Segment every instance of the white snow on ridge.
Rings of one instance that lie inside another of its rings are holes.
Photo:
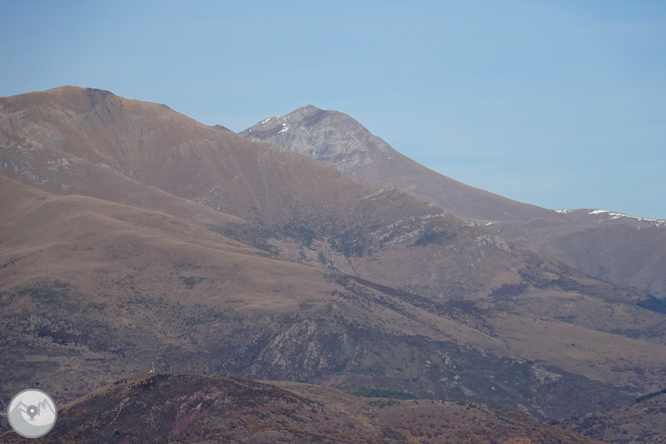
[[[285,123],[282,124],[283,128],[277,133],[279,134],[287,131],[288,129],[289,131],[289,125]]]
[[[598,209],[594,210],[586,210],[556,209],[555,212],[559,214],[567,214],[577,212],[587,212],[588,215],[597,215],[608,216],[607,218],[603,218],[598,220],[600,222],[607,220],[617,220],[621,218],[626,218],[633,219],[637,221],[642,222],[651,223],[658,227],[662,226],[666,226],[666,220],[660,219],[656,219],[633,216],[621,213],[607,211]]]
[[[643,222],[650,222],[655,223],[659,225],[666,223],[666,220],[639,217],[603,210],[592,210],[587,213],[590,215],[598,215],[605,214],[611,217],[609,218],[613,220],[618,219],[622,217],[634,219]]]

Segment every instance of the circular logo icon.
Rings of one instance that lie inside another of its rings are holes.
[[[57,410],[56,405],[52,398],[46,393],[40,390],[34,389],[29,389],[21,392],[14,396],[9,404],[8,413],[8,421],[13,430],[20,435],[27,438],[37,438],[45,435],[54,427],[57,417]]]

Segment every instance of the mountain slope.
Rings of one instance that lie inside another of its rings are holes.
[[[351,389],[369,384],[438,397],[484,399],[545,417],[613,405],[631,398],[629,386],[655,387],[663,381],[657,372],[642,371],[635,363],[658,369],[666,364],[666,348],[533,317],[453,305],[442,309],[424,299],[322,269],[282,260],[165,214],[75,195],[57,196],[36,190],[9,179],[3,179],[0,264],[3,344],[1,348],[4,398],[32,381],[61,399],[71,399],[122,373],[148,367],[152,361],[160,369],[204,368],[269,378],[332,382]]]
[[[616,405],[630,398],[631,385],[655,386],[662,382],[660,375],[637,369],[636,361],[654,368],[666,365],[666,347],[575,328],[567,324],[485,310],[472,318],[486,328],[471,328],[464,307],[441,309],[424,299],[322,269],[279,259],[168,215],[76,195],[58,196],[33,189],[5,177],[1,182],[3,215],[0,221],[0,278],[2,282],[0,324],[5,341],[1,347],[3,380],[2,395],[6,399],[27,384],[37,382],[60,402],[84,393],[121,374],[154,365],[161,369],[203,368],[268,378],[320,382],[329,381],[352,390],[369,384],[443,398],[482,399],[544,417]],[[538,330],[540,347],[532,349],[524,347]]]
[[[563,421],[562,426],[574,431],[606,441],[621,444],[654,444],[663,442],[666,438],[666,396],[662,390],[661,394],[657,394],[630,405],[608,411],[590,413]]]
[[[430,201],[459,217],[476,220],[489,227],[497,235],[546,253],[578,269],[616,284],[638,287],[658,297],[666,297],[666,222],[627,217],[613,213],[589,210],[557,212],[517,202],[465,185],[433,171],[400,154],[349,116],[339,112],[322,110],[310,105],[283,116],[269,118],[239,133],[248,139],[268,142],[311,157],[333,166],[347,176],[365,184],[382,187],[393,187]]]
[[[48,186],[53,181],[52,189],[73,192],[130,203],[136,192],[127,185],[129,181],[192,201],[202,203],[212,209],[236,216],[263,230],[264,239],[256,239],[257,244],[276,238],[275,247],[287,256],[326,264],[347,272],[431,297],[443,297],[486,294],[506,284],[519,284],[524,279],[515,271],[535,262],[554,276],[576,273],[524,249],[498,240],[484,229],[445,213],[439,208],[400,192],[369,188],[347,179],[319,163],[273,147],[249,142],[232,133],[208,128],[163,106],[124,99],[104,91],[64,87],[53,90],[2,99],[0,103],[0,128],[30,145],[25,148],[18,142],[3,151],[3,166],[29,182]],[[122,180],[121,194],[113,184],[98,187],[100,170],[106,171],[104,178]],[[46,161],[38,145],[54,151]],[[606,287],[604,293],[610,295],[615,292]],[[627,300],[641,298],[635,294]]]
[[[432,204],[399,191],[370,188],[344,177],[330,167],[306,157],[204,126],[161,105],[124,99],[104,91],[68,87],[0,100],[0,158],[1,176],[0,271],[4,369],[3,397],[30,381],[51,381],[50,391],[66,398],[78,395],[116,375],[149,367],[153,361],[161,370],[206,367],[255,377],[329,383],[353,390],[368,384],[446,399],[482,399],[541,417],[557,417],[620,405],[636,395],[663,386],[666,358],[664,316],[635,306],[645,295],[598,281],[549,258],[496,237],[479,225],[454,217]]]
[[[496,221],[527,217],[534,218],[547,216],[551,212],[538,207],[521,203],[478,189],[463,184],[433,171],[399,153],[383,140],[373,134],[348,115],[336,111],[322,110],[309,105],[282,116],[269,118],[239,133],[250,140],[264,141],[314,158],[332,166],[345,175],[359,182],[378,187],[394,187],[435,203],[458,217],[483,221],[492,220]]]

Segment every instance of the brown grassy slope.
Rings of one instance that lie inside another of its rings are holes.
[[[397,152],[350,117],[338,112],[307,106],[284,116],[270,118],[240,133],[247,139],[265,141],[319,160],[333,166],[346,176],[372,186],[391,186],[427,200],[458,216],[482,220],[485,228],[497,236],[525,244],[613,282],[636,286],[660,294],[658,289],[666,285],[664,254],[666,246],[666,229],[647,222],[624,217],[598,222],[602,216],[580,216],[578,212],[563,214],[513,201],[464,185],[432,171]],[[431,260],[416,261],[413,254],[386,249],[383,254],[357,260],[354,268],[359,274],[415,292],[435,297],[454,297],[460,294],[469,294],[476,284],[468,276],[495,276],[487,288],[492,291],[491,299],[503,307],[553,318],[589,328],[664,343],[664,316],[641,309],[629,303],[620,304],[607,302],[630,302],[611,295],[613,291],[589,280],[581,287],[581,277],[560,280],[556,276],[576,274],[570,270],[554,271],[553,264],[539,254],[525,260],[527,267],[514,264],[521,275],[519,279],[509,273],[489,273],[482,264],[477,264],[478,256],[472,248],[461,248],[449,239],[427,233],[420,240],[431,239],[435,245],[431,250],[421,242],[422,254]],[[467,265],[455,267],[441,258],[443,248],[459,248],[457,258]],[[387,265],[398,257],[408,257],[398,268]],[[497,257],[486,262],[508,261]],[[443,279],[449,284],[445,287],[440,284]]]
[[[651,444],[662,443],[666,438],[666,395],[662,394],[646,400],[608,411],[591,413],[566,420],[561,425],[571,430],[599,439],[618,444]]]
[[[666,297],[666,224],[624,217],[614,219],[601,215],[588,215],[589,209],[565,214],[565,222],[544,220],[501,223],[496,225],[504,238],[510,239],[564,261],[574,267],[613,283],[639,288],[657,297]]]
[[[166,366],[170,348],[180,353],[210,351],[211,343],[196,346],[203,337],[212,342],[227,334],[230,327],[239,323],[243,314],[261,310],[275,314],[296,312],[302,300],[333,289],[321,272],[310,267],[276,259],[199,227],[158,212],[152,212],[75,195],[56,196],[32,189],[2,177],[2,207],[0,245],[2,294],[2,327],[8,342],[3,343],[3,397],[29,381],[52,380],[54,392],[79,394],[119,372],[156,362]]]
[[[154,361],[158,369],[209,368],[262,377],[332,383],[354,390],[369,384],[440,398],[481,399],[547,417],[617,405],[630,397],[625,391],[649,390],[663,381],[658,370],[666,364],[663,347],[529,316],[452,305],[443,308],[423,298],[367,283],[343,275],[271,256],[165,214],[75,195],[57,196],[3,177],[0,188],[3,211],[0,223],[1,326],[5,340],[2,346],[2,396],[6,398],[26,384],[40,382],[42,387],[62,399],[71,399],[124,372],[148,368]]]
[[[264,250],[278,252],[281,247],[284,255],[321,263],[321,256],[314,253],[319,246],[326,254],[324,264],[352,272],[346,258],[319,240],[312,241],[312,249],[302,245],[304,238],[292,226],[285,236],[263,229],[238,218],[166,192],[123,175],[110,168],[88,162],[79,157],[46,147],[33,140],[1,131],[0,143],[4,167],[13,172],[13,176],[59,194],[78,193],[152,210],[158,210],[196,224],[205,226]],[[628,304],[611,304],[607,301],[614,290],[610,286],[592,282],[588,289],[598,287],[594,295],[558,291],[558,282],[540,277],[538,269],[527,272],[533,284],[545,288],[529,292],[515,275],[504,273],[498,275],[497,291],[492,295],[492,299],[511,309],[519,309],[544,316],[560,319],[590,328],[661,342],[666,329],[662,328],[663,316],[641,310]],[[386,266],[392,273],[383,272],[385,260],[370,256],[366,258],[353,258],[360,273],[407,287],[416,291],[423,290],[430,294],[439,287],[423,284],[421,278],[426,270],[430,277],[444,276],[442,262],[409,261],[397,269]],[[380,214],[384,206],[389,207],[396,202],[385,203],[394,195],[388,192],[370,197]],[[386,246],[385,255],[394,254],[393,262],[400,259],[400,251],[412,253],[414,248]],[[436,238],[432,245],[420,245],[427,257],[441,254]],[[465,273],[447,265],[446,274],[464,277]],[[466,287],[451,284],[448,288],[449,293],[460,294]],[[336,255],[343,258],[344,262],[331,263],[327,259]],[[516,283],[500,286],[503,278]],[[404,229],[397,234],[404,235]]]
[[[0,101],[1,110],[0,127],[11,133],[32,139],[44,145],[93,163],[107,165],[122,174],[191,200],[208,198],[211,204],[218,203],[231,213],[247,219],[275,219],[279,213],[284,218],[283,202],[275,197],[286,192],[293,193],[296,201],[309,198],[311,206],[316,199],[337,200],[344,191],[352,192],[355,197],[362,193],[362,187],[353,187],[342,190],[333,184],[347,181],[320,164],[308,161],[296,155],[284,153],[277,148],[261,147],[228,132],[216,131],[173,111],[166,106],[120,98],[106,91],[67,87],[42,92],[5,98]],[[317,181],[312,180],[312,175],[322,177]],[[302,169],[301,175],[293,173]]]
[[[228,133],[225,137],[163,106],[118,98],[107,92],[67,87],[39,93],[8,98],[1,102],[3,114],[0,120],[8,131],[40,139],[49,149],[30,139],[16,142],[3,150],[6,168],[34,183],[162,211],[219,229],[222,233],[264,248],[307,261],[318,262],[416,293],[438,298],[479,296],[495,291],[522,291],[524,285],[538,287],[537,296],[502,302],[512,308],[555,317],[587,327],[658,341],[663,340],[663,317],[629,306],[639,295],[623,292],[598,282],[580,286],[581,274],[541,257],[501,242],[479,229],[465,224],[403,194],[359,188],[317,164],[266,146],[258,147]],[[144,178],[177,194],[190,195],[211,207],[248,217],[270,227],[269,231],[258,229],[229,229],[229,223],[248,227],[240,221],[233,222],[185,199],[172,199],[159,189],[128,177],[140,169]],[[565,295],[561,290],[577,292],[577,297],[567,297],[565,313],[544,310],[542,292],[551,289],[544,294]],[[610,314],[601,323],[595,314],[601,309]],[[624,304],[607,308],[609,299]],[[163,174],[168,173],[171,182],[164,185]],[[581,313],[575,318],[566,312]]]
[[[60,408],[58,422],[51,433],[37,442],[86,443],[100,442],[111,443],[137,442],[146,443],[171,442],[187,443],[206,442],[215,443],[232,442],[265,443],[283,441],[293,443],[406,443],[472,442],[482,444],[536,443],[583,444],[599,442],[509,412],[472,404],[460,404],[425,401],[401,401],[353,396],[330,389],[324,390],[296,384],[274,384],[220,376],[188,374],[142,374],[119,379],[114,383]],[[3,442],[11,443],[24,441],[12,432],[2,435]]]
[[[66,153],[32,139],[4,130],[0,130],[0,146],[2,158],[2,171],[13,173],[12,176],[32,185],[38,186],[52,193],[63,195],[70,194],[80,194],[151,210],[156,210],[203,225],[214,225],[223,227],[229,224],[244,224],[243,220],[186,199],[180,198],[157,188],[138,181],[103,163],[93,163],[71,154]]]
[[[620,290],[596,281],[591,290],[580,285],[582,274],[537,254],[500,240],[483,229],[446,214],[439,208],[401,192],[371,189],[349,180],[319,163],[268,145],[250,142],[230,132],[216,131],[160,105],[124,99],[105,91],[65,87],[43,92],[0,99],[0,127],[17,137],[22,137],[70,156],[113,174],[128,178],[239,217],[270,231],[259,235],[254,244],[268,243],[270,237],[284,238],[287,244],[277,242],[275,248],[290,257],[323,264],[373,280],[431,297],[457,298],[483,296],[506,285],[552,286],[629,304],[642,296],[629,290]],[[48,185],[50,173],[53,186],[64,187],[55,176],[77,169],[77,165],[62,165],[62,159],[51,159],[48,174],[38,172],[39,158],[30,166],[23,161],[24,154],[20,149],[4,166],[30,182]],[[70,180],[65,187],[76,192],[117,200],[122,198],[94,187],[84,173],[77,173],[77,180]],[[148,205],[148,197],[140,204]]]

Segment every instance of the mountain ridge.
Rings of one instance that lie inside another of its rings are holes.
[[[424,186],[426,180],[416,186],[405,183],[410,174],[420,174],[446,181],[448,185],[456,190],[447,200],[438,204],[459,217],[484,221],[493,219],[502,220],[504,210],[500,211],[493,210],[492,199],[497,199],[517,210],[522,215],[538,215],[546,211],[538,207],[511,200],[498,195],[463,184],[426,168],[398,152],[382,139],[373,135],[361,124],[349,116],[338,111],[320,109],[312,105],[307,105],[283,116],[269,118],[252,127],[237,133],[249,139],[266,141],[317,159],[329,164],[350,177],[358,181],[380,187],[391,186],[408,191],[415,187]],[[435,193],[426,188],[415,194],[419,197],[431,200]],[[378,170],[367,168],[370,163],[382,163]],[[336,127],[342,127],[343,131],[351,134],[335,135]],[[323,129],[311,135],[307,132],[318,125]],[[350,160],[344,157],[350,153],[354,156]],[[357,158],[362,158],[362,162],[358,163]],[[316,115],[316,119],[308,118]]]
[[[589,274],[619,285],[637,287],[658,297],[666,297],[666,225],[662,221],[627,217],[621,214],[599,210],[549,210],[515,201],[465,185],[431,170],[399,153],[352,118],[342,113],[310,107],[299,109],[286,115],[267,119],[239,133],[249,139],[269,142],[288,150],[298,152],[333,166],[345,175],[359,182],[378,187],[394,187],[440,206],[455,216],[476,221],[503,238],[547,254]],[[654,233],[631,233],[631,237],[638,237],[633,246],[623,241],[628,235],[626,227],[639,228],[654,227],[661,231]],[[304,118],[308,113],[317,115],[317,120]]]

